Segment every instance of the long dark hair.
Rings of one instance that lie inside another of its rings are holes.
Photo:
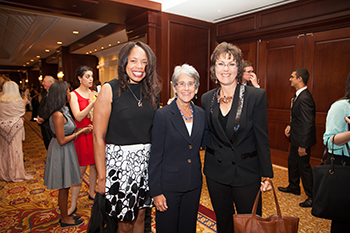
[[[350,104],[350,72],[347,78],[346,86],[346,90],[345,94],[344,99],[348,99],[348,100]]]
[[[160,77],[156,74],[156,57],[151,49],[148,45],[141,42],[128,42],[121,50],[118,57],[118,78],[120,85],[120,91],[119,93],[123,92],[128,89],[129,81],[129,77],[126,71],[126,67],[128,63],[128,57],[132,49],[137,46],[141,47],[146,53],[148,62],[145,68],[146,76],[141,82],[141,88],[143,96],[149,101],[154,108],[158,107],[157,106],[157,97],[161,90],[161,81]]]
[[[65,105],[67,101],[67,94],[68,86],[67,82],[63,81],[59,81],[61,82],[56,82],[51,85],[49,89],[47,100],[47,110],[50,117],[54,112],[59,111],[65,106]]]
[[[79,84],[79,80],[80,81],[78,77],[81,77],[81,79],[84,75],[86,71],[90,71],[93,72],[93,69],[89,67],[84,65],[85,66],[81,66],[77,68],[76,73],[76,78]]]

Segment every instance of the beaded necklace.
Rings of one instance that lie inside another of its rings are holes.
[[[188,119],[185,115],[184,117],[184,114],[178,106],[178,108],[180,112],[181,116],[185,118],[186,121],[187,119],[187,121],[192,119],[193,117],[193,110],[191,104],[190,107],[191,111],[191,115]]]

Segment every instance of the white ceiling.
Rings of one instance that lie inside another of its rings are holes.
[[[235,17],[269,8],[288,3],[296,1],[297,0],[151,0],[162,4],[162,11],[169,13],[180,15],[205,21],[215,23]]]
[[[67,46],[86,36],[96,30],[107,24],[92,21],[62,17],[57,17],[49,15],[23,11],[19,11],[15,9],[0,5],[0,65],[5,66],[30,66],[42,58],[46,58],[54,53],[61,45],[57,45],[57,41],[62,41],[62,46]],[[205,21],[215,23],[235,17],[261,10],[292,2],[297,0],[245,0],[247,1],[234,0],[152,0],[162,4],[162,11]],[[127,40],[125,30],[109,36],[108,36],[75,51],[74,53],[82,54],[99,52],[103,49],[107,49]],[[75,35],[71,32],[74,30],[79,30],[79,34]],[[44,50],[49,48],[50,52]]]

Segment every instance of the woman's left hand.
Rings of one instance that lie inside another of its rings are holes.
[[[265,192],[273,190],[272,189],[272,187],[269,181],[267,180],[263,180],[265,181],[261,182],[261,184],[260,188],[261,192]]]

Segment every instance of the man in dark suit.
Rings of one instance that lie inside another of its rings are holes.
[[[306,86],[309,78],[309,73],[307,69],[303,68],[300,68],[293,71],[290,78],[291,86],[296,89],[296,96],[292,99],[291,116],[291,121],[285,130],[285,134],[291,143],[290,153],[288,159],[288,168],[289,184],[286,188],[282,187],[277,187],[281,192],[292,193],[296,195],[300,195],[300,188],[299,184],[301,179],[305,192],[308,197],[305,201],[299,204],[302,207],[312,207],[313,199],[313,176],[310,164],[310,150],[312,146],[316,144],[315,121],[315,103],[311,93],[309,91]]]
[[[42,84],[45,90],[42,97],[38,110],[37,123],[41,126],[41,130],[43,139],[46,149],[48,149],[49,144],[53,135],[52,131],[50,130],[48,113],[46,109],[47,103],[47,97],[50,86],[55,82],[55,80],[52,76],[46,75],[43,80]]]

